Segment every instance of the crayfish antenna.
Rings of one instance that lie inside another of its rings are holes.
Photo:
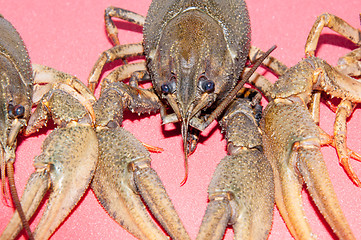
[[[15,206],[15,208],[19,215],[24,229],[25,229],[26,232],[29,240],[34,240],[34,238],[24,212],[21,204],[20,201],[15,184],[14,177],[14,169],[12,161],[7,164],[7,169],[9,184],[10,191],[13,202]]]
[[[10,198],[8,194],[8,189],[6,181],[6,164],[4,158],[2,158],[2,161],[0,167],[1,173],[1,197],[3,204],[9,207],[10,207],[9,202],[8,202]],[[0,148],[1,151],[3,149],[1,148]]]
[[[183,186],[186,182],[188,178],[188,156],[187,152],[184,152],[185,156],[184,162],[185,174],[184,178],[181,182],[180,185]]]
[[[186,182],[188,178],[188,140],[187,142],[188,136],[188,121],[184,120],[182,123],[181,133],[182,135],[183,142],[184,160],[185,175],[183,180],[181,181],[180,185],[183,186]]]

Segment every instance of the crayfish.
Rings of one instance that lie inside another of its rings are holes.
[[[275,179],[275,200],[278,208],[291,234],[297,239],[312,239],[316,238],[311,229],[302,208],[302,199],[300,193],[304,184],[316,205],[336,235],[341,239],[356,239],[353,234],[340,207],[324,162],[320,149],[321,145],[331,145],[335,147],[338,153],[341,164],[352,181],[360,187],[360,181],[353,170],[349,162],[350,156],[361,161],[361,156],[347,147],[346,140],[346,118],[350,116],[354,109],[355,105],[361,101],[361,83],[353,77],[360,77],[360,62],[361,31],[352,27],[343,20],[331,14],[324,14],[319,16],[311,30],[305,46],[306,58],[284,72],[273,85],[262,76],[254,77],[251,81],[265,96],[270,101],[264,111],[261,123],[261,128],[263,132],[263,144],[267,158],[272,163]],[[342,58],[338,66],[333,67],[323,60],[314,56],[321,30],[327,26],[350,40],[359,47]],[[334,127],[334,137],[330,136],[319,127],[319,118],[321,93],[326,93],[330,96],[342,99],[336,109],[336,117]]]
[[[197,233],[204,210],[206,201],[205,190],[210,178],[209,168],[214,169],[216,159],[217,163],[224,155],[224,142],[219,144],[221,138],[218,132],[212,124],[213,129],[208,129],[202,133],[199,140],[198,149],[191,158],[188,183],[179,189],[178,173],[183,171],[177,164],[179,160],[178,156],[182,149],[178,149],[178,143],[173,143],[175,138],[173,135],[177,135],[179,132],[178,126],[172,131],[172,124],[161,127],[159,117],[151,114],[151,117],[140,121],[132,121],[126,120],[124,123],[125,128],[130,130],[141,140],[163,147],[165,150],[162,154],[152,155],[153,160],[152,164],[160,175],[171,198],[186,228],[190,235],[195,237]],[[60,235],[61,238],[114,238],[115,235],[120,238],[127,239],[133,238],[124,231],[105,214],[103,209],[98,207],[98,202],[94,200],[92,192],[90,191],[80,205],[52,237],[56,239]],[[94,44],[98,36],[103,34],[103,28],[95,30],[97,26],[85,24],[93,24],[96,15],[101,15],[96,12],[104,8],[97,2],[93,2],[92,9],[88,9],[84,15],[84,8],[78,10],[75,5],[65,11],[67,12],[78,11],[73,13],[80,19],[85,19],[91,15],[90,21],[82,21],[84,26],[80,28],[73,27],[81,34],[77,35],[72,30],[71,34],[72,38],[66,40],[70,42],[77,38],[75,42],[82,41],[87,51],[77,54],[82,47],[77,45],[75,49],[69,46],[72,51],[70,55],[66,56],[69,47],[64,43],[62,45],[67,47],[61,49],[60,59],[68,59],[63,61],[57,60],[62,68],[66,68],[68,62],[71,63],[69,69],[77,67],[72,71],[80,74],[81,78],[85,79],[84,69],[89,68],[93,64],[92,60],[98,53],[99,49],[105,49],[107,41],[97,42],[99,45]],[[287,231],[276,214],[270,238],[284,239]],[[253,33],[256,33],[262,29],[262,34],[267,36],[265,39],[269,40],[273,33],[268,31],[266,26],[270,22],[262,20],[262,24],[257,25],[257,19],[252,19]],[[252,12],[258,4],[267,6],[267,2],[264,3],[260,2],[254,3],[248,2],[251,17],[262,15],[264,19],[273,19],[271,15]],[[340,194],[339,198],[346,202],[357,201],[351,198],[346,199],[339,190],[335,191]],[[357,220],[353,221],[347,217],[355,233],[357,233]],[[278,32],[277,37],[279,39],[271,42],[281,44],[284,32]],[[127,42],[127,35],[122,30],[121,34],[120,43]],[[28,16],[29,22],[31,21],[31,16],[25,15],[29,12],[27,8],[20,16]],[[352,197],[357,199],[358,193],[357,189],[352,191]],[[258,46],[261,37],[258,38],[253,35],[253,39]],[[350,124],[351,126],[355,118],[359,111],[355,111]],[[4,223],[10,218],[9,215],[4,215],[2,219]],[[299,45],[299,37],[296,37],[292,44]],[[125,118],[135,119],[129,113],[125,113]],[[118,22],[115,23],[120,29],[125,24]],[[204,147],[211,145],[211,150],[204,151]],[[298,24],[302,25],[303,19],[297,18]],[[27,140],[22,142],[21,147],[27,145]],[[293,57],[292,52],[287,52],[287,56]],[[38,137],[30,138],[30,141],[36,141]],[[342,173],[336,177],[342,181]],[[59,6],[53,6],[61,9],[63,5],[58,3]],[[203,176],[197,180],[194,184],[194,179],[199,176]],[[230,238],[230,230],[225,238],[226,239]],[[86,231],[79,230],[86,225]],[[329,6],[333,6],[332,1],[328,1]],[[88,34],[98,31],[94,36]],[[287,16],[294,9],[290,8]],[[171,171],[166,170],[170,164]],[[350,210],[343,208],[347,214]],[[72,26],[76,26],[76,22],[72,22]],[[19,164],[23,164],[18,160],[15,164]],[[168,145],[165,144],[169,141],[173,142]],[[204,159],[197,161],[193,161],[193,159]],[[278,229],[282,227],[285,233]],[[287,34],[291,35],[291,31],[287,31]],[[138,128],[141,128],[140,132],[136,132]],[[57,23],[51,22],[55,27]],[[32,37],[37,40],[37,35]],[[135,28],[137,32],[141,28]],[[61,39],[67,39],[63,35]],[[81,64],[75,60],[81,60]],[[207,138],[210,134],[213,138]],[[353,204],[352,208],[359,204]],[[199,202],[205,203],[200,206]],[[140,0],[136,3],[142,4]],[[158,160],[165,157],[165,160]],[[277,2],[272,2],[272,4],[277,4]],[[320,9],[318,12],[326,10]],[[65,20],[61,22],[63,26]],[[128,30],[129,25],[125,25]],[[155,143],[159,138],[159,143]],[[20,166],[16,169],[20,171]],[[52,55],[57,56],[56,52]],[[195,191],[196,186],[199,190]],[[207,157],[198,157],[202,155]],[[158,132],[162,132],[159,136]],[[27,161],[31,162],[31,158]],[[357,164],[355,167],[357,172]],[[345,189],[349,189],[346,185]]]

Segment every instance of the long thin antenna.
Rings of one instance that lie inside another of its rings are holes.
[[[23,226],[27,233],[28,237],[29,240],[34,240],[33,234],[32,233],[30,227],[23,210],[22,208],[15,184],[14,177],[14,171],[13,164],[12,162],[8,162],[7,165],[7,169],[9,184],[11,195],[13,201],[16,209],[18,213],[21,220]]]

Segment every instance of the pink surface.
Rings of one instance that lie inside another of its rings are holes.
[[[92,67],[101,52],[111,47],[104,29],[103,11],[109,5],[121,7],[145,15],[151,0],[123,1],[97,1],[93,0],[79,1],[58,0],[12,1],[0,0],[1,14],[17,28],[26,43],[33,63],[47,65],[75,75],[85,82]],[[152,165],[160,176],[182,220],[192,239],[195,239],[207,202],[207,187],[217,163],[226,155],[224,139],[218,127],[215,123],[202,134],[202,140],[194,154],[190,157],[188,182],[181,188],[180,183],[184,175],[182,145],[179,127],[171,125],[162,130],[158,114],[142,118],[126,113],[124,126],[143,142],[164,148],[164,152],[160,154],[152,154]],[[348,21],[351,25],[359,27],[359,13],[361,6],[360,0],[341,1],[333,0],[304,1],[257,0],[259,1],[247,1],[252,25],[252,44],[266,50],[274,44],[279,45],[273,55],[289,66],[295,65],[303,56],[303,50],[307,35],[317,16],[324,12],[330,12]],[[101,207],[90,189],[79,204],[55,233],[51,239],[135,239],[114,222]],[[344,212],[357,238],[361,238],[361,190],[350,181],[338,163],[337,153],[330,147],[323,147],[322,151],[336,192]],[[47,135],[43,134],[22,139],[17,150],[16,170],[15,175],[18,188],[21,194],[28,177],[33,171],[32,158],[41,152],[40,145]],[[332,64],[336,63],[337,59],[354,46],[328,29],[323,33],[317,55],[324,58]],[[336,239],[318,213],[307,194],[303,192],[306,212],[313,230],[322,239]],[[348,123],[348,146],[358,152],[361,152],[361,136],[360,131],[361,111],[357,108]],[[117,21],[121,44],[138,42],[142,40],[141,28]],[[273,228],[269,239],[292,239],[284,223],[275,208]],[[328,133],[332,132],[334,114],[326,107],[322,105],[321,125]],[[12,215],[13,209],[0,203],[0,233]],[[351,163],[357,173],[361,177],[361,163],[352,160]],[[233,230],[228,230],[224,239],[233,239]],[[37,217],[32,223],[39,222]]]

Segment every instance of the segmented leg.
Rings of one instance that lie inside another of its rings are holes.
[[[123,9],[111,6],[105,10],[105,14],[104,16],[106,29],[109,37],[112,41],[114,45],[119,45],[118,31],[117,28],[111,18],[111,17],[115,17],[138,25],[143,26],[145,21],[145,17],[136,13]]]
[[[342,57],[338,59],[338,64],[335,68],[344,74],[347,75],[358,78],[361,77],[361,47],[356,49],[355,49]]]
[[[255,72],[248,81],[248,83],[252,85],[258,89],[266,98],[269,101],[273,100],[272,99],[272,91],[273,85],[268,79],[256,72]],[[246,68],[243,73],[242,76],[242,79],[246,73],[251,69],[247,68]]]
[[[101,84],[102,89],[107,87],[108,84],[115,82],[121,82],[121,81],[131,77],[132,76],[134,72],[145,71],[146,71],[146,66],[145,61],[141,61],[139,62],[126,64],[119,67],[114,70],[107,76],[103,79]],[[135,87],[136,83],[135,85],[133,78],[132,80],[132,87]]]
[[[45,94],[56,87],[56,85],[64,84],[70,87],[75,91],[79,93],[81,96],[92,104],[96,101],[95,97],[89,90],[85,84],[75,77],[71,75],[54,69],[49,67],[37,64],[32,64],[34,79],[34,85],[33,104],[37,104],[43,96]]]
[[[346,137],[347,128],[346,121],[347,117],[349,117],[353,111],[355,104],[353,104],[347,100],[342,100],[337,109],[335,121],[334,126],[334,139],[340,163],[343,167],[347,174],[351,179],[357,186],[361,187],[361,182],[354,171],[349,162],[350,156],[347,150]],[[361,159],[357,159],[360,161]]]
[[[327,79],[328,82],[330,79],[334,79],[332,84],[329,84],[332,86],[333,90],[338,88],[341,89],[341,94],[337,95],[330,90],[327,92],[342,99],[336,110],[336,116],[334,124],[334,138],[332,146],[336,148],[339,158],[340,163],[351,180],[358,186],[360,186],[360,181],[353,170],[349,162],[350,155],[352,152],[352,157],[356,160],[361,161],[360,155],[347,148],[346,139],[346,121],[347,117],[351,115],[357,102],[360,102],[360,83],[346,75],[341,74],[336,70],[324,62],[322,62],[322,67],[318,69],[320,70],[316,77],[322,79]],[[317,100],[317,104],[313,104],[313,106],[318,106],[318,110],[317,109],[311,114],[320,114],[315,112],[318,111],[319,112],[319,100]]]
[[[305,47],[306,56],[310,57],[314,55],[320,35],[324,27],[327,27],[347,38],[357,45],[361,47],[361,31],[352,27],[342,19],[331,14],[326,13],[319,16],[313,26],[309,34]],[[346,119],[352,112],[355,104],[348,100],[343,99],[337,108],[334,126],[334,135],[335,147],[338,153],[340,159],[340,163],[350,178],[357,186],[361,186],[361,183],[349,163],[349,156],[346,144]],[[342,76],[350,76],[359,77],[361,74],[361,48],[357,48],[338,60],[338,64],[334,69],[332,68],[320,74],[327,75],[335,78],[337,82],[333,84],[343,87],[345,91],[356,90],[354,96],[357,96],[357,90],[359,87],[354,84],[350,86],[353,79],[349,79],[344,82],[342,81],[347,78]],[[319,99],[318,103],[312,104],[315,111],[319,111]],[[340,75],[335,69],[342,73]],[[360,101],[357,99],[353,99],[353,101]],[[360,161],[360,159],[356,157],[354,158]],[[313,112],[315,117],[317,113]]]
[[[143,48],[142,43],[136,43],[138,44],[117,45],[103,52],[98,59],[94,65],[92,69],[88,78],[88,86],[91,91],[94,92],[97,85],[100,79],[100,76],[104,65],[108,63],[118,59],[122,59],[124,62],[126,58],[136,56],[141,56],[145,53],[143,53]]]
[[[333,137],[326,133],[323,129],[319,128],[320,134],[320,142],[321,146],[328,145],[332,146],[332,147],[336,148],[336,144]],[[360,154],[356,152],[351,149],[347,148],[347,155],[356,160],[360,161],[361,157],[361,154]]]
[[[99,144],[99,163],[92,184],[92,188],[97,197],[110,216],[133,235],[141,239],[168,239],[154,222],[144,205],[145,202],[153,215],[173,239],[190,239],[182,224],[157,174],[150,166],[150,157],[148,152],[136,138],[120,126],[122,122],[122,110],[129,105],[140,106],[144,106],[141,102],[137,104],[137,97],[138,91],[128,85],[118,82],[114,82],[107,86],[107,88],[102,90],[101,96],[94,108],[97,118],[97,133]],[[135,95],[128,98],[128,94]]]
[[[307,57],[315,55],[315,51],[318,44],[319,38],[324,27],[327,27],[347,38],[357,45],[361,47],[361,31],[353,27],[346,22],[342,19],[334,15],[328,13],[324,13],[318,17],[313,26],[308,36],[305,47],[305,53]]]
[[[260,90],[265,97],[270,101],[272,100],[271,91],[272,93],[273,84],[267,79],[263,76],[256,72],[255,71],[247,82],[254,86],[259,90]],[[271,56],[267,56],[265,60],[262,62],[262,66],[266,67],[274,73],[275,75],[280,76],[284,74],[288,69],[288,67],[280,61],[277,59]],[[257,59],[263,55],[264,53],[262,50],[257,47],[253,46],[251,46],[249,54],[249,58],[252,63]],[[242,74],[242,78],[244,78],[247,73],[250,69],[250,68],[246,67]]]
[[[209,203],[198,234],[197,239],[222,239],[227,225],[231,225],[234,229],[235,239],[267,239],[271,226],[272,222],[274,199],[274,195],[273,172],[270,164],[263,154],[261,136],[255,117],[255,109],[252,108],[249,101],[245,99],[239,99],[234,101],[225,114],[221,122],[222,127],[226,132],[228,156],[221,160],[215,171],[208,189],[209,199]]]
[[[277,59],[271,56],[268,56],[262,63],[263,66],[265,66],[271,70],[272,70],[272,72],[279,76],[283,75],[287,70],[288,68],[287,66]],[[265,53],[260,49],[258,48],[259,47],[251,46],[249,54],[249,60],[253,63]]]
[[[100,75],[105,64],[113,61],[117,59],[122,59],[127,64],[126,58],[136,56],[140,56],[144,55],[142,43],[122,45],[121,47],[119,44],[118,31],[116,26],[111,18],[114,17],[119,18],[124,20],[138,25],[143,26],[145,21],[145,17],[136,13],[123,9],[111,6],[106,9],[104,17],[105,21],[106,30],[110,39],[115,46],[108,50],[103,52],[98,59],[92,69],[88,78],[88,86],[93,93],[97,84],[100,79]]]

